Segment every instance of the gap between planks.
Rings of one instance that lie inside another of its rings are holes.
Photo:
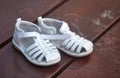
[[[100,36],[102,36],[113,27],[114,27],[115,23],[116,25],[120,20],[120,16],[117,16],[113,21],[109,23],[105,29],[102,30],[104,31],[102,31],[95,36],[91,41],[94,43],[102,37]],[[56,71],[58,72],[56,72],[51,75],[51,78],[55,78],[59,75],[69,66],[74,62],[76,58],[72,58],[60,68]],[[54,7],[45,13],[46,14],[44,14],[40,16],[46,17],[47,16],[55,10],[68,1],[70,0],[65,0],[63,1],[62,2],[58,4]],[[12,41],[12,35],[11,37],[2,43],[0,45],[0,50],[2,48]],[[37,20],[34,20],[36,21],[32,21],[35,23],[37,23]]]
[[[45,17],[47,16],[55,10],[68,1],[70,0],[64,0],[58,4],[54,7],[52,8],[48,11],[42,15],[40,16]],[[12,35],[10,38],[0,44],[0,50],[2,48],[12,41]],[[34,20],[36,21],[32,21],[35,23],[37,23],[37,20]]]
[[[120,16],[118,16],[114,19],[112,19],[114,20],[107,25],[106,24],[106,28],[104,29],[94,37],[91,41],[94,43],[98,40],[104,35],[107,33],[105,32],[107,32],[112,28],[116,25],[114,24],[117,24],[120,20]],[[72,57],[68,62],[59,69],[58,70],[58,71],[52,74],[50,78],[57,78],[57,76],[58,76],[68,67],[74,62],[76,58],[74,58]]]

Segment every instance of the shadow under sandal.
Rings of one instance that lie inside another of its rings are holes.
[[[16,23],[14,32],[13,39],[12,41],[15,47],[19,50],[20,50],[21,53],[32,63],[39,66],[47,66],[52,65],[58,63],[61,59],[59,52],[55,46],[52,45],[54,44],[51,44],[49,40],[46,39],[46,40],[41,39],[40,32],[41,34],[41,31],[39,27],[37,25],[30,22],[21,20],[21,18],[18,18]]]
[[[50,18],[46,18],[38,17],[38,22],[39,26],[42,30],[44,33],[44,35],[42,35],[43,40],[44,39],[49,39],[51,42],[53,44],[59,49],[66,53],[67,54],[71,56],[77,57],[81,57],[86,56],[92,53],[93,49],[93,43],[90,41],[82,37],[81,37],[73,32],[71,31],[70,30],[70,29],[67,23],[66,22],[55,19]]]

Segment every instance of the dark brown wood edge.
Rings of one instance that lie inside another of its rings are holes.
[[[114,20],[107,25],[106,26],[106,27],[107,28],[103,29],[103,31],[102,31],[95,36],[92,41],[94,43],[102,37],[100,36],[106,35],[104,34],[108,31],[115,25],[120,21],[120,16],[117,16]]]
[[[94,43],[99,40],[102,36],[106,34],[107,30],[108,31],[117,24],[120,20],[120,16],[117,16],[116,18],[111,21],[108,25],[107,24],[105,29],[104,29],[94,37],[91,41]],[[72,58],[67,61],[69,62],[66,62],[66,64],[62,66],[62,67],[57,70],[59,71],[56,71],[56,72],[52,74],[50,78],[56,78],[58,76],[68,67],[74,62],[76,58]]]
[[[4,42],[0,44],[0,50],[2,48],[12,41],[12,37],[11,37],[5,41]]]
[[[68,1],[70,0],[64,0],[62,1],[52,8],[48,11],[42,15],[40,16],[45,17],[51,13],[62,5]],[[2,48],[12,41],[12,35],[10,38],[0,44],[0,50]],[[32,21],[35,23],[37,23],[37,20]]]
[[[54,7],[44,14],[43,13],[42,17],[46,17],[47,16],[58,8],[70,0],[64,0],[58,4]],[[36,21],[37,21],[37,20],[36,19]],[[34,22],[35,22],[35,21],[34,20]]]

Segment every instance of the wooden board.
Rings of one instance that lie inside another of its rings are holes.
[[[71,29],[71,30],[84,37],[93,41],[96,37],[98,35],[102,32],[107,28],[108,28],[108,24],[109,24],[119,15],[120,11],[120,10],[118,10],[120,5],[119,4],[119,0],[115,0],[114,2],[111,0],[104,0],[100,1],[96,0],[87,1],[83,0],[72,0],[64,4],[60,8],[56,9],[53,13],[50,14],[46,17],[50,17],[60,19],[65,21],[68,22]],[[74,58],[69,58],[69,60],[67,64],[68,65],[63,66],[62,69],[59,70],[55,72],[52,76],[52,77],[56,77],[58,75],[74,61]],[[88,59],[88,57],[85,58]]]
[[[13,0],[11,1],[7,0],[4,0],[0,1],[0,37],[1,35],[0,40],[0,44],[1,44],[5,41],[11,37],[12,37],[13,32],[15,23],[17,18],[21,17],[21,18],[32,22],[32,21],[36,20],[37,17],[45,14],[51,10],[53,8],[64,1],[65,0],[34,0],[36,1],[32,0]]]
[[[9,43],[9,44],[0,50],[0,78],[49,78],[50,75],[54,72],[58,70],[58,68],[62,66],[66,61],[67,63],[68,58],[67,60],[66,56],[63,57],[62,55],[62,59],[63,59],[65,60],[61,60],[61,62],[55,65],[47,67],[40,67],[32,64],[27,61],[27,59],[25,59],[25,58],[19,51],[15,49],[11,43]]]
[[[69,25],[71,28],[71,30],[79,34],[80,35],[85,37],[91,40],[92,40],[95,35],[105,28],[106,28],[106,24],[107,25],[115,18],[120,14],[120,6],[119,2],[120,2],[119,0],[88,0],[90,1],[86,0],[71,0],[67,2],[60,7],[50,14],[47,16],[50,17],[60,19],[65,21],[69,23]]]
[[[58,78],[120,78],[120,36],[118,32],[120,31],[119,28],[120,30],[120,22],[118,23],[103,36],[95,43],[94,47],[94,51],[91,56],[85,58],[79,59],[75,59],[77,60],[73,62],[65,71],[60,74]]]
[[[37,7],[30,7],[34,9],[34,13],[30,14],[29,16],[30,11],[27,11],[26,15],[20,16],[27,20],[32,21],[34,21],[35,20],[37,16],[46,14],[44,13],[48,12],[47,16],[48,17],[50,17],[60,19],[65,21],[68,22],[71,29],[73,31],[82,36],[91,40],[94,40],[98,34],[108,27],[108,24],[116,18],[119,14],[120,10],[118,10],[119,8],[119,0],[101,0],[103,1],[95,0],[88,1],[86,0],[69,0],[62,5],[56,8],[52,11],[49,13],[48,11],[50,10],[46,4],[43,8],[43,4],[39,6],[42,7],[41,11],[38,9],[40,8],[36,9],[34,8],[39,7],[38,2],[36,2],[36,5],[31,3],[31,4],[26,2],[24,6],[27,4],[28,5],[34,5]],[[59,76],[59,77],[63,77],[65,75],[67,75],[63,72],[67,67],[69,67],[70,64],[74,62],[75,58],[73,58],[61,52],[62,59],[61,62],[53,66],[47,67],[40,67],[33,65],[27,61],[21,53],[13,47],[11,42],[6,45],[0,51],[0,77],[3,78],[14,78],[12,77],[19,78],[42,78],[47,78],[51,77],[53,78],[57,77],[62,71],[63,73]],[[5,27],[9,29],[8,30],[7,32],[5,31],[1,34],[4,36],[0,38],[3,41],[7,40],[8,38],[12,36],[14,25],[16,17],[20,15],[18,14],[12,19],[11,20],[13,21],[10,26],[11,27]],[[85,65],[90,58],[92,56],[88,56],[88,57],[83,58],[79,58],[82,59],[79,61],[81,66]],[[56,5],[60,3],[61,1],[57,0]],[[56,6],[54,5],[56,4],[51,1],[49,2],[53,3],[52,7]],[[44,9],[46,7],[47,7],[47,10],[45,12]],[[7,22],[5,19],[3,22]],[[32,16],[30,17],[29,17],[30,15]],[[9,23],[6,24],[10,25],[9,24]],[[6,26],[8,26],[7,25],[3,25]],[[45,2],[46,3],[47,5],[47,2]],[[13,6],[12,8],[14,9]],[[13,16],[9,17],[10,18]],[[17,6],[16,4],[15,6]],[[42,11],[43,9],[43,13]],[[5,12],[4,10],[3,12]],[[26,16],[27,14],[28,16]],[[9,20],[7,21],[9,22]],[[78,71],[77,73],[79,73]],[[73,77],[74,75],[71,77]],[[16,14],[16,11],[15,12]]]

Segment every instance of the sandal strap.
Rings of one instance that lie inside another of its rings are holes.
[[[87,41],[87,40],[82,37],[80,37],[77,35],[73,37],[70,37],[72,36],[68,34],[64,34],[62,35],[40,35],[42,39],[55,40],[66,40],[62,43],[62,47],[63,45],[66,49],[70,49],[72,52],[75,52],[79,53],[84,49],[86,52],[89,48],[89,44],[85,45]]]
[[[68,39],[63,42],[62,46],[71,51],[71,52],[82,53],[80,52],[89,50],[89,46],[91,46],[90,42],[89,44],[88,42],[86,39],[81,38],[77,40],[73,38],[69,39]],[[88,44],[86,44],[87,42]]]
[[[45,60],[43,61],[49,62],[53,61],[58,58],[60,57],[57,51],[52,53],[48,52],[45,52],[41,50],[39,46],[35,43],[33,43],[33,44],[29,46],[26,50],[26,53],[33,59],[37,59],[37,61],[41,62],[41,61]]]
[[[29,47],[26,48],[26,52],[28,52],[38,46],[36,43],[31,44]]]
[[[38,57],[37,61],[41,62],[45,56],[45,55],[42,51],[42,54]],[[47,60],[47,62],[48,62],[48,61]]]
[[[65,34],[67,35],[42,35],[44,34],[40,35],[40,36],[42,39],[55,40],[64,40],[70,38],[72,36]]]
[[[19,33],[17,37],[18,39],[19,40],[23,38],[34,37],[38,38],[39,37],[40,37],[39,33],[35,32],[22,32],[24,33]]]
[[[31,56],[35,53],[41,49],[38,47],[36,47],[34,48],[27,53]]]
[[[83,48],[87,51],[89,51],[91,49],[91,45],[92,47],[93,45],[90,41],[86,40],[85,41],[85,45],[84,43]]]
[[[31,44],[29,47],[26,48],[26,52],[28,54],[28,56],[30,56],[32,59],[36,59],[38,62],[41,62],[41,61],[51,62],[51,61],[54,61],[55,59],[58,59],[61,56],[58,54],[58,51],[55,46],[52,45],[52,44],[49,43],[49,44],[46,45],[51,46],[51,49],[53,49],[54,52],[51,53],[50,51],[47,50],[45,50],[46,48],[39,46],[39,44],[36,43]],[[44,49],[44,50],[43,50]]]

